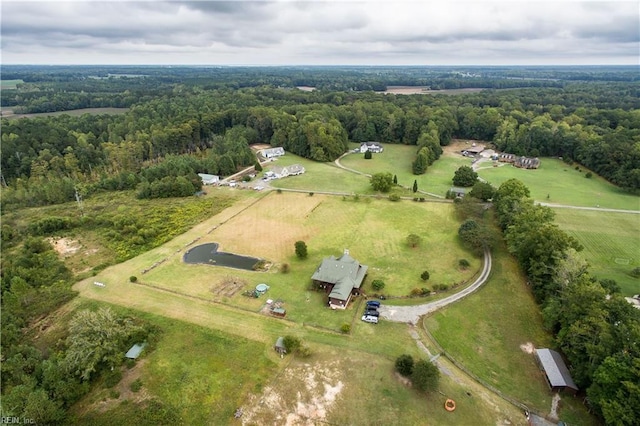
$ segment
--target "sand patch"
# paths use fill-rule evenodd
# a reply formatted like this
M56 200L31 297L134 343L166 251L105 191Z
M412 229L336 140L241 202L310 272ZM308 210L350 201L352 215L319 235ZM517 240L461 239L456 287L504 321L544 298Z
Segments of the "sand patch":
M520 349L524 352L529 354L533 354L535 351L535 347L532 342L527 342L525 343L520 345Z
M78 252L82 247L82 246L77 240L73 240L68 238L57 238L59 239L51 238L47 239L57 253L64 257L68 257Z

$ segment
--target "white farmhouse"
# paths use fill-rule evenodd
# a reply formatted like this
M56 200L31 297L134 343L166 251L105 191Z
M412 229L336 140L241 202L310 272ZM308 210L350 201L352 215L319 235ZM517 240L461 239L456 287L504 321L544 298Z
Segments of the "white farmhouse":
M369 151L373 153L379 153L383 152L383 148L381 144L378 142L363 142L360 147L360 152L363 153Z
M262 150L261 153L264 158L268 159L277 157L285 155L285 151L284 148L280 147L274 147L276 148L271 148Z

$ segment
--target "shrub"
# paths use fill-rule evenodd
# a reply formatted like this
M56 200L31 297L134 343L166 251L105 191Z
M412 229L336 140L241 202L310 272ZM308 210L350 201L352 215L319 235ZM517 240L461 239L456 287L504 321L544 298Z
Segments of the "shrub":
M425 360L419 360L414 364L411 379L415 388L421 391L428 391L435 390L437 387L440 374L436 366L430 362Z
M413 288L410 293L410 296L413 297L421 296L422 294L422 290L423 289L415 287L417 288Z
M306 358L310 356L312 352L311 351L310 347L306 345L302 345L297 351L296 353L300 356L304 358Z
M108 372L105 376L104 383L104 387L107 388L111 388L119 383L122 378L122 372L117 368L116 368L112 371Z
M400 200L400 196L396 194L393 194L389 196L389 200L392 201L396 202Z
M283 338L283 343L287 351L287 353L293 353L297 351L301 346L301 342L299 338L298 338L294 336L288 335Z
M282 189L279 188L275 191L279 194L283 193L282 192Z
M309 196L313 196L314 194L314 192L309 192Z
M135 393L137 393L142 387L142 382L140 378L139 378L135 380L130 384L130 390Z
M138 280L137 276L131 276L130 275L129 280L131 283L136 283Z
M113 399L118 399L120 396L120 392L113 389L109 391L109 397Z
M280 270L281 272L286 274L286 273L290 272L290 265L287 263L283 263L280 268Z
M295 244L295 251L296 255L299 259L303 259L307 258L308 254L307 244L303 241L297 241Z
M396 371L402 375L406 377L410 377L412 375L413 371L414 364L414 360L412 356L407 354L403 354L396 359L395 364Z
M640 266L635 268L630 272L630 275L636 278L640 278Z
M251 177L247 175L246 175L242 177L242 181L244 182L248 182L251 181Z
M593 175L592 172L587 172L585 175L586 178L592 178Z
M422 272L421 276L420 276L423 281L425 281L429 280L430 276L430 273L426 270Z
M372 288L377 291L384 289L385 285L384 281L380 280L381 279L377 279L372 281Z
M346 334L350 333L351 329L351 325L347 323L345 323L340 327L340 331L344 334Z
M372 159L372 154L371 152L367 150L364 154L364 159Z
M430 294L430 290L428 288L424 287L422 288L421 289L422 295L425 296L429 295Z
M470 262L466 259L460 259L458 263L459 267L460 267L464 269L468 268L470 266Z
M421 241L421 237L415 234L409 234L406 240L408 245L413 248L417 247L420 243Z

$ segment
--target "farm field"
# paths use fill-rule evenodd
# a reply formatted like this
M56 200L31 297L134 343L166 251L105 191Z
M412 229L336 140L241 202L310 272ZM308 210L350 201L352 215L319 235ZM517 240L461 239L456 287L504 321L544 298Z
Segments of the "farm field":
M577 240L584 248L581 254L589 263L592 274L599 278L614 279L621 288L621 292L626 296L630 296L640 293L640 279L632 277L629 273L633 268L640 266L640 215L635 214L564 209L554 209L555 215L555 222L566 232Z
M73 110L40 113L20 114L15 114L11 109L3 109L1 117L10 119L31 118L66 115L75 116L80 116L84 114L100 115L101 114L123 114L129 111L129 108L121 108L106 107L102 108L88 108Z
M5 90L12 90L16 89L18 84L21 84L25 82L21 79L16 79L12 80L0 80L0 89Z
M399 184L408 187L413 185L414 180L417 180L419 190L429 192L443 197L452 185L452 180L455 170L463 165L471 165L471 160L455 153L446 151L423 175L413 175L411 165L415 158L416 146L384 144L384 151L379 154L373 154L373 158L369 160L364 159L364 154L358 153L346 155L340 162L345 166L369 174L381 172L388 172L397 176ZM360 145L352 144L354 148Z
M509 396L517 399L541 414L550 413L552 395L548 388L544 377L535 362L534 355L529 352L532 344L535 348L548 347L552 344L552 336L543 329L541 314L521 275L515 262L503 247L494 250L493 272L490 280L471 297L465 299L425 318L423 324L448 354L486 382ZM559 418L573 424L587 425L591 421L580 402L571 401L571 396L563 396Z
M523 182L530 190L532 199L540 202L578 206L633 210L640 210L640 197L625 192L595 174L590 179L584 178L588 171L581 166L582 173L575 169L575 165L571 166L558 159L542 158L540 168L536 170L526 170L507 165L496 167L486 166L478 170L478 175L497 187L508 179L515 178Z
M120 265L102 272L95 277L96 281L126 286L130 276L138 276L139 283L259 313L267 298L283 301L288 320L338 331L342 324L356 322L362 310L355 303L344 311L333 311L325 308L325 294L309 290L311 276L324 257L341 255L344 249L349 249L352 256L370 268L364 291L373 294L370 284L373 279L381 279L387 284L383 292L388 295L407 296L413 288L432 287L435 283L452 285L468 281L480 266L480 260L459 245L455 237L458 225L451 212L451 204L402 202L402 208L390 201L364 198L359 201L332 196L272 192L263 196L248 209L249 201L227 210L167 244ZM273 265L269 272L247 271L207 265L186 265L181 261L187 243L190 247L209 242L220 243L219 250L266 259ZM243 292L254 289L258 283L265 283L271 287L266 297L257 299L243 296ZM304 240L309 248L309 259L299 261L294 254L294 242ZM422 242L416 249L406 246L406 235L416 233L422 237ZM462 257L471 261L471 267L463 271L456 266ZM429 270L431 277L426 284L419 277L421 270ZM290 264L290 273L278 271L283 263ZM155 264L159 265L145 274L140 273ZM429 217L429 221L415 221L419 217ZM137 288L140 284L128 284Z

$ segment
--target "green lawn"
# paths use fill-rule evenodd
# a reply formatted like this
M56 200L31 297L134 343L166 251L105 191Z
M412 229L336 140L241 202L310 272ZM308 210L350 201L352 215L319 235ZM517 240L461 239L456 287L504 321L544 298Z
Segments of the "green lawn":
M525 352L520 346L531 342L536 348L547 347L552 343L552 336L543 329L540 309L535 303L515 262L503 249L495 249L494 254L493 270L490 280L475 294L425 319L424 324L449 354L486 382L541 413L548 413L551 407L551 394L543 376L536 364L533 355ZM578 407L578 411L568 413L573 419L577 416L584 420L579 424L588 424L589 418L583 407ZM560 409L561 420L565 413Z
M288 177L283 179L273 180L269 182L271 186L276 188L306 190L310 191L334 191L346 193L371 194L374 193L369 183L369 179L365 176L355 174L339 168L333 163L321 163L303 158L287 152L285 156L278 158L275 162L262 166L266 172L272 166L287 166L293 164L300 164L305 167L306 171L303 175Z
M575 165L571 166L557 159L547 158L542 158L540 168L536 170L526 170L507 165L499 167L491 167L483 168L478 171L480 177L484 178L496 187L508 179L515 178L523 182L530 190L532 199L542 202L580 206L635 210L640 210L640 197L627 193L594 174L591 179L584 178L588 170L580 167L581 172L575 169Z
M348 248L352 256L370 267L364 290L368 293L375 293L370 286L373 279L382 279L386 284L384 294L406 297L413 288L433 288L434 284L455 284L467 282L480 267L480 260L463 248L455 238L459 224L452 214L453 205L438 203L393 202L366 198L355 201L343 197L274 192L265 196L249 208L238 205L236 209L213 218L167 244L120 265L102 272L93 279L126 288L129 277L135 274L141 283L255 312L262 308L267 298L284 300L288 320L301 324L319 326L335 330L359 317L361 310L352 306L344 311L326 309L325 294L309 290L311 276L324 257L339 255ZM245 271L207 265L187 265L182 262L185 244L199 237L197 244L212 242L221 243L221 250L263 258L275 264L269 272ZM244 297L241 293L263 282L271 287L265 298L259 299ZM293 247L296 240L305 240L309 248L309 257L302 261L295 257ZM233 277L243 283L238 291L215 291L227 277ZM416 248L407 247L406 236L414 232L422 237L422 243ZM457 265L461 258L467 258L472 264L468 270L460 270ZM289 263L291 271L285 275L278 271L281 263ZM419 278L423 269L430 272L430 280L426 283ZM159 261L164 262L144 275L140 272Z
M16 79L12 80L0 80L0 89L5 90L11 90L16 89L18 84L21 84L25 82L21 79Z
M364 160L364 154L357 153L348 155L340 161L345 166L365 173L372 174L382 172L389 172L397 176L399 184L411 188L415 179L420 190L444 196L452 185L452 180L455 170L463 165L470 165L471 160L455 154L445 154L430 167L425 174L417 176L412 173L411 165L415 158L416 146L384 144L384 151L379 154L373 154L373 158L369 160Z
M581 254L589 263L592 274L599 278L615 279L620 286L623 294L627 296L640 293L640 279L632 277L629 273L633 268L640 266L640 214L635 214L563 209L554 209L555 215L555 221L565 232L577 239L584 248Z

